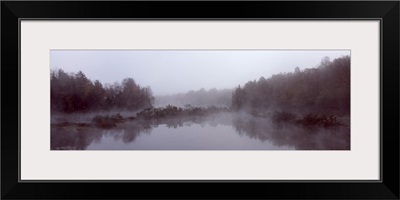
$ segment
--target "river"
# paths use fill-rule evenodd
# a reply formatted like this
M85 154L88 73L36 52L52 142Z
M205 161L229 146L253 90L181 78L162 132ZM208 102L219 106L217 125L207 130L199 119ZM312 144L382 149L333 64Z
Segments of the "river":
M322 127L306 127L289 124L274 124L268 118L254 117L226 114L218 114L206 117L185 119L181 118L175 118L160 120L137 120L125 122L115 127L107 129L92 127L79 127L75 126L57 127L51 127L51 150L350 150L350 127L344 126L326 128Z

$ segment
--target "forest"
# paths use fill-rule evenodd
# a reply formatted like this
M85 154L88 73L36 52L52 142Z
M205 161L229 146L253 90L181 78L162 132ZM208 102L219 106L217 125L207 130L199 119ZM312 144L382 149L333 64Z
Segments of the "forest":
M232 108L235 110L243 110L256 115L262 115L270 111L301 113L328 113L336 115L350 115L350 56L345 56L331 61L327 56L323 59L318 67L301 70L297 66L293 72L276 74L267 79L262 77L257 80L247 82L243 87L239 86L235 88L232 97Z
M343 56L332 61L326 56L317 67L301 70L298 66L291 72L276 74L268 78L261 77L257 80L250 81L233 89L218 90L214 89L208 90L202 89L185 93L155 98L150 87L142 87L131 78L126 78L119 83L103 85L99 80L92 81L81 71L74 73L66 73L61 69L51 71L51 112L60 114L85 113L98 113L110 111L132 112L136 115L127 117L131 120L136 118L151 119L157 119L171 117L184 117L198 115L206 115L210 113L223 112L247 113L255 117L269 117L277 122L288 122L306 125L314 125L335 126L341 124L337 117L350 116L350 56ZM106 116L98 115L92 119L102 127L114 127L116 122L123 120L121 115Z
M60 69L59 70L51 72L51 108L52 112L73 113L78 112L101 111L105 111L115 109L131 111L135 111L139 109L151 107L154 102L154 98L150 87L142 87L135 82L132 78L127 78L118 83L103 85L100 81L96 80L94 82L88 79L82 71L75 73L67 73Z
M61 69L50 71L51 91L51 150L90 149L165 149L174 150L187 149L191 150L206 149L274 149L325 150L350 150L350 55L331 60L327 56L316 66L302 69L293 65L293 72L284 72L272 75L266 78L262 76L254 80L244 81L235 87L223 89L207 89L191 90L185 93L154 96L150 86L141 86L132 78L126 78L121 81L111 84L89 79L82 71L74 72L66 72Z

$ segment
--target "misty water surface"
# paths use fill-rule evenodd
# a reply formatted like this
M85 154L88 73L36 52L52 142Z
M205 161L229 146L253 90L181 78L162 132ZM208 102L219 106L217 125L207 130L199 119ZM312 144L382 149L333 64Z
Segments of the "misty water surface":
M54 150L350 150L350 131L349 127L345 126L326 128L320 127L310 128L284 123L273 123L267 118L242 115L217 114L206 117L180 118L170 118L162 120L150 120L128 121L113 128L107 129L88 127L69 126L63 127L51 127L51 149Z

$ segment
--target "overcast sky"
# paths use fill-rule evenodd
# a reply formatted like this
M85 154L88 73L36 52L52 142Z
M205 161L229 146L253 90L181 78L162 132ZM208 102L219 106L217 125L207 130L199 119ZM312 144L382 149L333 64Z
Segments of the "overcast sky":
M180 51L172 50L157 51L155 50L114 50L110 51L102 50L50 50L50 64L51 69L62 69L67 72L72 72L77 73L80 69L91 81L98 80L103 83L109 83L120 82L123 78L132 77L140 86L150 86L155 95L160 95L182 93L192 90L198 90L202 88L207 90L213 88L220 89L231 88L242 85L251 80L256 80L263 76L267 78L274 74L282 72L293 72L297 65L301 69L316 67L320 62L323 57L328 56L332 59L346 55L350 55L350 51L300 51L296 50L290 51L269 51L265 50L255 51L229 51L225 50L213 51L208 50L204 51L184 50Z

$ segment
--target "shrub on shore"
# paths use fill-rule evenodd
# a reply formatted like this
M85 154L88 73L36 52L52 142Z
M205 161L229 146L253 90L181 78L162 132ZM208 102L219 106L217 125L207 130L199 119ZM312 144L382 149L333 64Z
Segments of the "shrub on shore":
M342 124L337 120L336 116L323 114L320 115L311 113L302 117L301 119L297 120L297 123L307 126L321 126L325 127L338 126Z
M188 116L201 116L222 111L226 111L230 110L227 108L223 108L214 106L204 107L199 107L187 106L184 108L179 107L170 105L165 106L167 107L149 108L145 109L138 113L137 112L137 117L148 119L155 119L167 117Z
M334 116L329 114L322 114L310 113L302 116L298 116L292 113L286 112L275 112L272 116L272 121L275 123L293 123L309 127L321 126L326 127L338 126L342 124L337 120L338 119Z
M121 114L119 112L118 114L110 115L96 115L93 119L92 121L96 124L94 125L104 128L109 128L114 127L117 125L115 124L123 121L123 118Z

